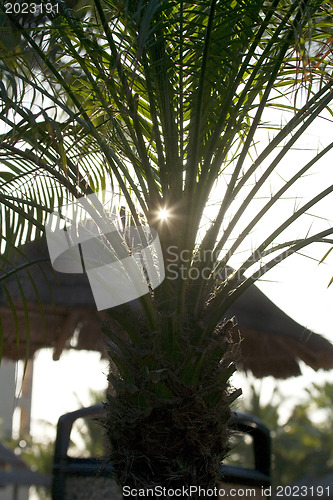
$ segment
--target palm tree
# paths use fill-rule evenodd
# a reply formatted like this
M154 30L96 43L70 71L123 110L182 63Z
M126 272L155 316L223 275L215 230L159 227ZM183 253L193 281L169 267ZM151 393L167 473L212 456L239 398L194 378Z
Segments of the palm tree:
M109 350L112 367L109 378L113 389L107 404L109 434L112 445L111 457L119 484L137 487L199 485L212 488L219 481L219 465L228 451L229 405L241 392L230 388L229 379L234 370L235 346L228 340L234 321L224 316L231 305L247 288L285 258L316 242L331 242L332 226L319 218L311 220L311 227L297 226L315 205L333 192L332 185L287 208L283 217L284 200L292 188L299 186L308 172L333 146L333 142L313 153L306 163L286 168L283 163L312 122L328 108L333 97L330 56L332 21L330 5L317 0L230 1L206 0L195 2L95 0L82 11L57 2L51 15L29 19L7 12L5 19L21 43L15 45L15 55L2 49L1 118L4 125L0 146L2 164L1 189L3 293L16 319L12 291L5 282L14 275L25 314L26 332L29 332L29 307L22 285L23 274L31 281L43 318L43 306L30 269L39 259L11 269L13 254L24 254L23 243L43 236L49 213L69 202L85 198L100 189L111 188L137 228L146 224L158 234L165 266L165 280L135 301L111 308L104 330L109 337ZM267 110L284 111L285 125L268 123ZM120 224L117 238L124 255L131 250L125 243ZM266 221L276 206L278 217L274 228ZM92 217L100 224L102 220L89 204Z

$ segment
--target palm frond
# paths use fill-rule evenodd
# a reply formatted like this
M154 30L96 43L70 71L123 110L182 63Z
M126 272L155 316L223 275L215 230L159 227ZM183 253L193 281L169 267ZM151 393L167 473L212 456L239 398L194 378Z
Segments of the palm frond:
M9 261L8 252L13 248L42 235L49 213L69 202L102 189L111 188L131 214L134 223L140 225L143 221L158 231L166 264L166 278L159 288L142 299L151 329L158 327L156 310L161 312L159 319L163 345L177 345L183 325L179 318L199 317L214 309L210 329L218 325L226 293L240 284L231 278L221 287L218 278L237 252L244 251L246 255L236 272L246 272L259 265L258 277L288 255L313 241L328 241L320 227L292 243L290 236L281 240L287 229L302 220L308 209L330 194L331 187L314 194L313 199L285 216L274 231L265 233L252 249L251 236L280 202L332 148L326 145L287 177L287 181L267 194L266 188L280 173L280 166L316 119L329 110L332 99L332 13L330 7L317 0L294 2L252 0L248 2L199 1L194 3L159 0L136 1L94 0L81 10L61 6L58 14L24 23L18 16L5 16L4 33L11 37L11 52L1 49L0 118L5 127L0 139L0 152L3 167L0 184L3 259ZM182 279L180 274L173 280L169 271L169 248L176 248L177 263L183 265L186 276L197 274L197 279ZM267 109L294 113L285 125L272 125L266 118ZM219 200L209 228L205 222L204 214L219 189ZM264 264L274 248L284 250L280 255ZM170 213L164 224L158 215L162 207ZM254 205L257 211L249 220L248 213ZM20 42L16 48L12 42L20 34ZM262 140L264 129L272 133ZM184 250L188 258L182 262Z

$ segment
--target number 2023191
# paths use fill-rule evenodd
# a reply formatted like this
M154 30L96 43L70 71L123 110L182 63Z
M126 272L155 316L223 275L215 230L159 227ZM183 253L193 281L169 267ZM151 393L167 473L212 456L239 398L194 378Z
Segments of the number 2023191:
M55 14L59 13L59 4L53 4L50 2L43 3L23 2L6 2L4 5L5 14Z

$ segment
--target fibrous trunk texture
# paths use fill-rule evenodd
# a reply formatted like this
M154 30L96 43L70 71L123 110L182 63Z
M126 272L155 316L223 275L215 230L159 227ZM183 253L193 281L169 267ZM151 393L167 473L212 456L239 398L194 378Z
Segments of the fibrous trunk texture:
M205 498L203 490L214 489L221 480L220 466L228 451L229 436L228 421L230 414L230 403L240 392L230 390L228 379L234 370L230 357L230 348L226 339L231 322L221 326L204 345L190 345L188 331L182 337L182 349L176 363L158 345L157 337L149 339L150 334L143 335L139 346L130 344L120 350L112 343L111 358L116 368L112 370L109 377L112 390L107 403L107 431L111 446L111 458L118 483L126 489L127 494L131 491L137 492L150 489L148 498L175 498L175 490L184 491L184 499L191 490L191 498ZM200 494L195 494L193 487L202 487ZM216 498L210 490L208 498Z

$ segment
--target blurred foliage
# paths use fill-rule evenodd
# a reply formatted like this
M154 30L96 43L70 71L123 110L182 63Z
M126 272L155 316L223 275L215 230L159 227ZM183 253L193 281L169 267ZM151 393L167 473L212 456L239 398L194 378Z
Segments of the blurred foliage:
M32 437L28 435L26 436L20 436L19 438L5 441L5 445L12 449L16 455L20 456L32 470L50 476L52 472L52 466L54 450L54 440L49 438L40 441L32 438ZM39 500L51 500L50 488L39 486L34 488ZM52 426L47 422L43 422L43 425Z
M24 460L31 469L47 475L51 475L54 451L54 439L50 437L51 432L43 432L39 439L28 436L21 436L16 439L7 440L5 444ZM69 452L71 456L97 456L101 455L101 450L106 447L103 444L105 432L103 426L94 419L85 419L83 426L81 420L78 420L73 428L71 438ZM89 405L93 405L100 402L105 398L105 394L89 389ZM51 494L49 488L41 487L36 487L36 494L40 500L51 500ZM51 423L44 421L40 421L40 428L46 430L54 427ZM84 407L82 402L76 395L77 404L77 408Z
M314 383L306 390L304 401L294 405L289 416L281 422L280 409L285 399L276 385L267 401L263 403L263 391L261 386L257 384L250 384L249 396L238 402L237 409L249 413L258 417L270 428L272 436L273 460L272 475L273 485L285 485L290 484L306 476L320 477L333 472L333 383L327 382L321 385ZM99 456L104 448L105 439L103 426L95 420L86 419L83 425L81 419L73 429L71 439L70 452L71 456ZM41 441L34 441L29 437L21 437L8 443L12 449L22 457L31 468L45 474L51 474L54 448L54 441L50 439ZM248 436L240 435L234 435L231 444L231 451L227 463L250 468L254 467L253 458L252 441ZM104 396L97 392L91 390L88 397L92 405L101 401ZM49 492L44 488L39 488L37 492L40 500L50 500ZM78 407L83 406L77 397ZM52 424L43 423L48 426Z
M272 475L273 485L287 485L307 476L320 477L333 472L333 383L327 382L321 385L314 383L306 390L304 401L294 404L289 416L281 422L280 409L285 399L276 385L267 403L262 403L263 393L258 386L251 383L249 397L238 403L238 409L257 416L270 428L272 437ZM238 451L237 446L235 452L231 458L234 463L248 467L252 459L251 455L252 451L250 444L245 447L244 442Z

